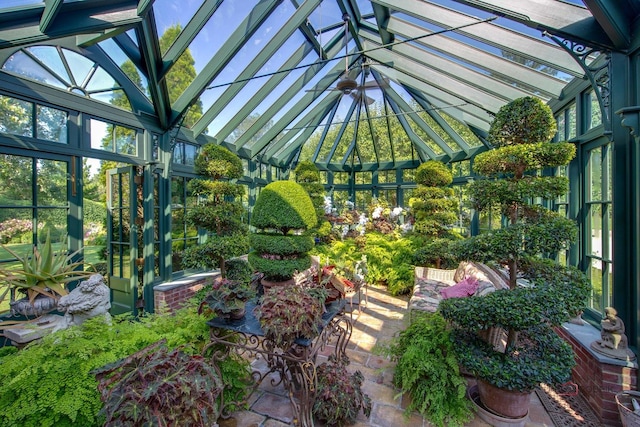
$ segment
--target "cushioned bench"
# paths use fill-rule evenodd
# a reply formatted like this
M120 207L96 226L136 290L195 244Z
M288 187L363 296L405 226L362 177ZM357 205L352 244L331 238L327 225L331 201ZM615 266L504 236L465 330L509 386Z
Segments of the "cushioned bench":
M443 298L442 292L446 294L448 289L468 278L477 279L477 286L473 287L473 296L482 296L499 289L508 289L508 283L502 275L485 264L470 262L461 262L457 269L447 270L425 267L415 267L415 282L412 296L408 304L408 310L420 310L432 312L436 311L440 302ZM462 290L471 288L467 287Z

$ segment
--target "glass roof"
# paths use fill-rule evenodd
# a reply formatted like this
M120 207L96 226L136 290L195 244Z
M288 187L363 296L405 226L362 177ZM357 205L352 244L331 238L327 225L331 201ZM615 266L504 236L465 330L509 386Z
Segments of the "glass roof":
M447 161L465 160L486 147L486 134L495 113L509 101L522 96L535 96L547 102L561 98L564 87L574 78L584 78L584 69L603 51L626 50L628 42L619 24L612 25L611 16L624 16L625 6L638 10L637 0L615 2L548 0L521 2L502 0L108 0L61 1L5 0L0 8L0 50L4 52L2 70L136 112L150 112L158 119L158 126L166 130L189 129L194 137L223 144L245 157L264 159L283 168L300 159L309 159L330 170L366 170L404 167L432 158ZM570 42L595 50L582 62L569 50Z

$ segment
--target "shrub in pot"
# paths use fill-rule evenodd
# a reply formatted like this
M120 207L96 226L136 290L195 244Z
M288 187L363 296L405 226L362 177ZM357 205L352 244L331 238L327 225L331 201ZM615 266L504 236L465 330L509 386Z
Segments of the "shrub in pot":
M296 271L301 272L310 267L311 259L308 253L313 247L315 242L312 235L306 232L317 224L316 214L310 197L301 185L292 181L276 181L263 188L255 203L252 214L251 225L257 230L250 235L251 251L248 258L251 265L255 270L262 272L267 280L274 281L286 281L291 279Z
M488 178L471 183L469 191L476 209L496 209L508 218L506 227L476 236L456 244L457 254L463 259L484 262L495 262L507 267L510 290L500 290L481 298L464 298L443 300L439 307L443 316L454 325L454 340L461 364L481 380L502 390L529 393L539 382L558 383L570 379L573 355L569 347L550 329L573 317L585 306L589 291L588 283L583 274L575 269L560 265L542 256L552 256L567 248L577 235L574 222L529 201L537 199L555 199L566 193L569 181L563 177L538 175L538 170L566 165L575 156L575 146L565 142L548 142L555 133L555 121L550 108L537 99L528 97L516 100L502 108L490 128L490 141L497 148L477 155L473 164L476 172ZM478 339L478 332L487 331L497 327L506 331L505 348L494 348ZM516 282L522 279L529 281L529 287L519 287ZM481 387L481 401L487 406L490 396L483 396ZM488 407L499 414L501 409ZM514 410L526 413L527 408Z
M195 161L195 170L202 178L193 179L189 183L189 189L192 193L200 198L198 205L190 209L187 220L193 225L208 230L207 241L203 244L186 249L182 258L182 268L220 268L222 277L226 277L226 269L225 260L247 253L249 249L247 225L242 222L242 216L245 211L240 199L244 193L244 187L232 181L243 177L243 167L240 158L225 147L211 143L203 146Z
M348 359L339 360L333 355L325 362L317 367L317 377L318 383L315 400L313 406L313 414L327 425L340 427L353 424L361 410L367 418L371 415L372 404L368 395L363 392L361 388L364 382L364 376L359 370L353 373L347 372Z
M252 281L252 271L247 261L241 258L234 258L226 261L227 269L227 273L226 277L220 276L213 280L205 286L206 291L199 308L200 313L206 307L221 317L231 319L239 319L243 317L245 313L245 306L246 302L256 297L257 293L257 289L255 285Z

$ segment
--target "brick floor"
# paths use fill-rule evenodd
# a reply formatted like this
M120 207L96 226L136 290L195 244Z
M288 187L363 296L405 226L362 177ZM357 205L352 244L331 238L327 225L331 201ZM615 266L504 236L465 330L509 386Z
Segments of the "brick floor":
M371 286L368 289L368 306L360 312L355 308L353 323L353 332L347 350L350 361L349 370L360 370L366 378L362 389L372 398L373 408L369 419L360 414L355 427L427 427L431 425L418 414L414 413L407 417L404 410L407 404L408 395L397 397L399 391L392 386L393 364L387 359L375 353L376 344L388 343L395 333L405 328L405 316L408 297L392 297L383 287ZM279 427L292 425L293 411L286 393L282 386L272 387L269 380L265 380L249 399L249 410L234 413L231 420L220 427ZM533 392L529 417L526 427L550 427L554 424ZM477 416L466 426L471 427L491 427ZM254 363L254 368L261 369L263 361L259 360ZM316 426L323 427L320 422L316 422Z

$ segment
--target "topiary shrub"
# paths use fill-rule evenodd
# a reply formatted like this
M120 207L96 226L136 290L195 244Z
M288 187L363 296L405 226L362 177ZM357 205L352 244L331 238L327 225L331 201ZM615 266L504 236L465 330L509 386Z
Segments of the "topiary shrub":
M277 181L267 185L260 193L252 211L251 225L256 228L256 232L250 235L250 243L252 250L249 254L249 261L253 268L263 273L268 280L279 280L284 281L290 279L296 271L302 271L308 268L311 264L308 252L313 245L313 237L304 233L316 225L317 219L314 207L308 194L300 184L292 181Z
M427 264L419 264L438 268L442 268L444 263L448 262L450 257L447 251L440 253L434 251L448 247L448 241L457 240L462 237L452 229L452 225L457 221L458 202L455 198L453 189L449 187L453 180L452 171L440 161L428 161L421 164L416 171L416 179L417 187L409 201L409 205L414 217L414 224L413 229L414 233L424 238L427 245L422 247L424 253L415 260L424 260Z
M222 277L226 277L226 269L225 260L247 253L249 249L248 240L248 230L242 219L245 210L241 203L240 199L244 193L244 187L231 181L243 176L243 167L240 158L229 150L216 144L211 143L204 145L195 160L195 172L204 177L189 181L189 190L194 194L202 198L198 205L189 210L188 221L195 226L206 229L209 233L206 242L202 245L187 248L182 258L182 267L187 268L220 268Z
M497 209L509 220L503 227L456 243L454 251L461 259L497 263L508 269L510 290L500 290L480 298L454 298L443 300L439 306L440 313L454 326L455 347L462 365L478 378L501 389L529 393L539 382L560 383L570 379L573 355L569 347L551 329L576 316L586 303L589 292L588 282L582 273L543 257L554 257L575 239L577 229L573 221L534 202L539 199L554 199L566 193L568 181L563 177L542 177L538 169L566 165L575 155L575 147L569 143L548 141L555 133L555 122L550 108L537 99L523 98L508 104L500 110L489 131L490 142L498 148L477 155L474 162L475 171L484 174L486 178L477 180L468 187L472 201L477 210ZM506 337L503 349L489 345L476 337L499 327ZM528 280L530 287L522 288L517 285L520 279ZM482 389L479 397L485 405L492 400L484 398Z

